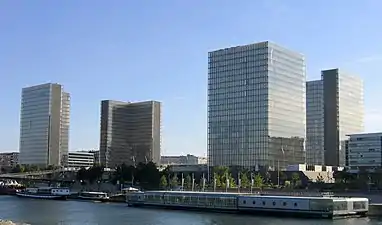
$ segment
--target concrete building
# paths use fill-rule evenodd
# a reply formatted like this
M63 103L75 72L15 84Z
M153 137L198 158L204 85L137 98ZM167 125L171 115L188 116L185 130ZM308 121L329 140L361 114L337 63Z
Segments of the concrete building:
M207 157L194 156L194 155L187 154L186 156L161 156L161 165L190 165L207 164Z
M364 110L363 83L360 78L345 73L339 69L323 70L320 81L312 81L307 83L307 163L312 164L317 164L331 166L345 166L345 141L349 138L345 135L350 134L363 132L364 128Z
M305 89L306 80L304 55L300 54L270 42L261 42L253 44L228 48L209 52L208 85L208 154L209 166L235 166L258 169L275 170L279 167L284 168L290 164L305 163L305 120L306 116Z
M382 166L382 133L363 133L359 134L352 134L348 135L349 139L346 146L346 166L348 166L350 170L369 169L380 169Z
M68 157L68 162L67 166L70 167L74 168L91 167L94 165L94 153L89 152L85 151L80 151L76 152L69 152Z
M123 163L130 165L138 164L140 162L147 162L151 161L157 164L160 164L161 140L161 103L156 101L134 102L136 103L107 100L103 100L101 104L100 161L104 166L112 168Z
M101 164L100 159L100 151L98 150L91 150L93 151L89 151L89 152L94 154L94 164Z
M5 153L0 153L0 168L11 168L17 165L18 163L19 153L17 152L3 152Z
M68 155L69 135L70 105L70 97L69 93L65 92L61 84L48 83L22 89L21 111L20 122L20 141L19 145L20 157L20 164L27 164L43 166L53 165L58 166L66 163Z

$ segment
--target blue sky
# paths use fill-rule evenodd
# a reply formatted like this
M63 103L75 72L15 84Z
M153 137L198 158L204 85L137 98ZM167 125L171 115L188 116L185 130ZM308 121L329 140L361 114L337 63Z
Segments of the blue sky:
M305 54L307 61L308 80L320 78L320 69L340 67L364 78L365 94L365 119L366 131L382 131L382 107L380 103L382 75L382 42L381 15L382 1L376 0L319 1L249 0L226 1L220 0L195 0L191 1L169 0L158 1L152 0L127 1L75 0L60 1L40 0L31 1L11 0L1 0L0 8L0 151L18 151L20 95L22 87L48 82L57 82L63 84L72 97L70 150L99 148L99 125L100 99L135 101L152 99L163 101L163 154L183 154L190 153L201 155L206 154L207 78L207 51L231 46L269 40Z

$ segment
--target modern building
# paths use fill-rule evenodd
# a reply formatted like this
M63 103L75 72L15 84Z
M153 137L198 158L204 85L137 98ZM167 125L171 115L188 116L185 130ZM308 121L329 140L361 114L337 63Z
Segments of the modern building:
M105 100L101 102L101 104L100 162L107 167L112 168L123 163L130 165L135 165L141 162L145 163L151 161L160 165L161 139L161 103L156 101L134 102L136 103Z
M307 164L312 165L325 165L324 160L324 114L323 91L323 84L322 80L315 80L313 81L308 81L306 84L306 148L306 160Z
M95 154L94 155L94 164L100 164L100 151L98 150L92 150L88 152Z
M161 156L161 165L190 165L207 164L207 157L193 156L195 155L186 154L188 155L182 156Z
M68 157L68 162L67 167L77 168L88 167L92 167L94 164L94 153L89 152L85 151L80 151L76 152L69 152Z
M0 153L0 168L11 168L17 165L18 163L19 153L17 152L3 152L5 153Z
M61 84L48 83L22 89L21 111L20 122L20 141L19 145L20 157L20 164L27 164L43 166L53 165L58 166L66 163L68 155L69 135L70 105L70 97L69 93L65 92Z
M348 135L349 139L346 146L346 166L351 170L358 170L363 168L366 169L380 169L382 166L382 133L361 133L359 134L352 134Z
M312 81L307 83L307 162L310 164L317 164L331 166L345 166L345 141L349 138L345 135L350 134L363 132L364 128L364 108L363 83L361 79L355 76L346 73L339 69L331 69L321 71L321 80L317 81Z
M305 123L306 115L305 90L306 80L304 56L273 43L267 41L253 44L228 48L209 52L208 85L208 160L209 166L235 166L258 169L275 170L284 168L290 164L305 163Z

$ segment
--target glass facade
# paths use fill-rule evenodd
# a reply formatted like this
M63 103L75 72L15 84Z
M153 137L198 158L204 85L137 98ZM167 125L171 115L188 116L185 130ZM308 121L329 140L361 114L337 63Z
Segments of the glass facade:
M29 164L45 166L50 165L60 165L64 160L68 152L69 136L69 127L70 99L69 94L64 92L61 85L49 83L25 88L22 89L21 111L20 120L20 142L19 147L20 155L19 159L21 164Z
M324 165L324 119L323 108L324 110L323 101L323 85L321 80L317 80L313 81L306 82L306 110L307 114L306 118L307 122L306 137L306 160L307 164L314 165Z
M151 161L160 165L161 143L161 103L156 101L136 102L134 103L109 100L105 100L101 102L100 158L100 162L107 167L113 168L124 163L127 165L136 165L141 162L145 163Z
M363 132L364 128L364 114L363 83L361 79L344 73L338 69L331 69L320 72L322 75L321 80L307 82L307 143L306 147L307 153L307 163L310 164L336 166L345 166L346 150L346 145L347 135Z
M304 147L305 133L305 70L304 57L300 54L291 51L269 42L262 42L254 44L218 50L209 53L208 96L208 158L210 166L222 165L227 166L254 167L270 169L278 165L284 167L289 164L303 163L305 159Z
M364 131L364 104L363 87L363 83L361 79L357 77L343 73L340 70L339 77L339 100L338 104L339 106L339 142L339 165L344 167L345 163L345 140L347 140L349 134L353 134L360 133Z

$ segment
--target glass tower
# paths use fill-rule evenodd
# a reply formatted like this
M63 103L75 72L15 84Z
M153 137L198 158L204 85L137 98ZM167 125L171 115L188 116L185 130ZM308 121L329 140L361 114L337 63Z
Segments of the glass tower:
M19 158L20 164L26 164L44 166L53 165L57 166L59 165L66 166L68 156L69 140L70 110L70 97L69 93L65 92L61 84L48 83L24 88L22 90L20 125L20 139L19 150L20 154Z
M209 53L208 92L208 158L210 166L235 166L260 169L272 169L283 168L290 164L305 163L304 145L305 141L305 86L306 78L304 57L300 54L287 49L270 42L261 42L248 45L228 48L215 51Z
M364 108L363 85L362 80L358 77L350 75L337 68L328 70L321 71L321 80L311 81L307 82L307 163L312 164L319 164L333 166L345 166L345 152L347 135L364 132Z

